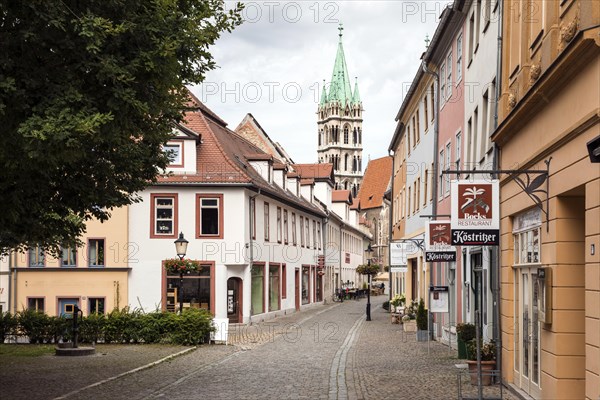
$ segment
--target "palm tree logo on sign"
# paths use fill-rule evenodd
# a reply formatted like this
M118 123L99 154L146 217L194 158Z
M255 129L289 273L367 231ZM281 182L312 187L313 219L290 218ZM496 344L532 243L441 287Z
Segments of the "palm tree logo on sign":
M473 184L471 185L459 185L459 195L463 202L459 210L459 219L492 219L492 191L491 184Z

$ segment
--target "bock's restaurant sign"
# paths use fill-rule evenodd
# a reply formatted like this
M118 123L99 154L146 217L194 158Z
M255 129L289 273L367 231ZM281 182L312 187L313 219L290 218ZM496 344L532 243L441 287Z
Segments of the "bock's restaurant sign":
M427 225L425 233L425 256L427 262L449 262L456 261L456 251L455 247L451 245L451 225L450 221L429 221Z
M451 182L451 245L468 246L499 245L499 182L495 180L460 180Z

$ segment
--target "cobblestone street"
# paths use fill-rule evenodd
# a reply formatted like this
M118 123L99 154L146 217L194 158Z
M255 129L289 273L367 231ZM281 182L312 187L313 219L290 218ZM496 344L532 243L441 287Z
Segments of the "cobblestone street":
M67 387L55 382L51 391L39 386L33 387L13 376L13 387L20 387L17 398L118 399L343 399L450 399L458 397L456 352L438 343L416 343L415 333L403 333L401 325L391 325L389 316L381 307L384 295L372 298L372 322L365 321L365 299L319 306L263 323L250 326L238 326L231 329L231 346L203 346L196 350L145 369L110 380L102 381L119 373L97 378L96 384L72 384ZM476 393L465 375L462 386L463 396L475 397ZM81 372L98 368L93 356L82 363ZM486 397L500 398L499 387L486 388ZM511 399L505 389L504 398ZM62 360L76 363L80 360ZM122 372L116 365L114 371ZM107 368L105 361L101 368Z
M148 346L99 346L99 354L90 357L60 358L45 356L25 360L18 365L3 365L0 374L0 394L11 399L246 399L454 399L458 397L456 352L436 342L424 343L417 342L414 333L403 333L401 325L390 324L390 315L380 308L385 296L372 297L372 322L365 321L365 299L316 306L310 309L251 326L233 326L230 330L230 345L204 346L149 367L151 363L182 351L182 347ZM463 396L476 398L476 391L464 374L461 387ZM485 397L500 398L500 388L496 387L486 388ZM32 381L39 382L42 377L44 385L31 385ZM504 389L504 399L513 399Z

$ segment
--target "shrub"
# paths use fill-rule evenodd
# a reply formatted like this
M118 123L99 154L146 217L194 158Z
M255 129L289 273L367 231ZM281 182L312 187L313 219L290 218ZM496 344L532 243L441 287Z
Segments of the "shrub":
M475 339L476 334L475 325L471 323L460 323L456 325L456 331L459 339L465 342Z
M18 323L17 315L10 314L9 312L5 312L0 314L0 344L4 343L5 340L8 336L17 334Z
M19 333L28 337L30 343L42 343L46 332L48 331L48 316L42 312L31 310L22 310L17 313L17 317L19 326Z
M83 318L80 324L79 333L79 339L81 342L90 343L94 342L96 343L104 340L104 331L106 324L106 317L102 314L93 313L87 317Z
M493 340L492 341L485 343L480 342L481 354L481 361L492 361L496 359L496 346ZM477 340L471 340L466 343L467 349L467 356L469 360L477 360Z
M171 333L170 337L173 343L184 345L194 345L203 343L207 343L206 337L212 332L216 331L216 329L212 322L212 315L209 311L202 309L195 309L191 308L183 311L183 313L178 315L176 327Z
M417 329L420 330L426 330L428 329L427 312L424 305L424 300L421 298L418 304L418 306L416 314L416 319Z
M390 302L389 301L385 301L382 306L383 309L387 311L389 311Z

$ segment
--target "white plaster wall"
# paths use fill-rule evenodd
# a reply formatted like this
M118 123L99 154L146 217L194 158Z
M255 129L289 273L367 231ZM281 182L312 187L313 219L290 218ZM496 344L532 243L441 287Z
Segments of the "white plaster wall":
M173 238L150 239L150 225L151 211L149 198L151 193L178 193L178 231L183 232L189 243L186 257L191 259L215 261L215 281L217 285L226 284L226 275L223 265L227 263L244 263L243 251L246 237L243 227L248 225L243 222L248 214L243 188L205 188L169 187L162 186L149 189L140 194L143 201L132 205L129 213L130 241L136 245L138 251L131 255L130 262L129 299L131 307L143 307L147 312L161 307L161 298L162 260L176 257L174 242ZM196 193L223 193L224 216L224 239L196 239ZM219 315L225 306L225 300L215 296L215 309Z
M315 182L314 195L317 198L327 206L328 208L331 207L332 201L332 194L331 187L328 183L324 182Z

